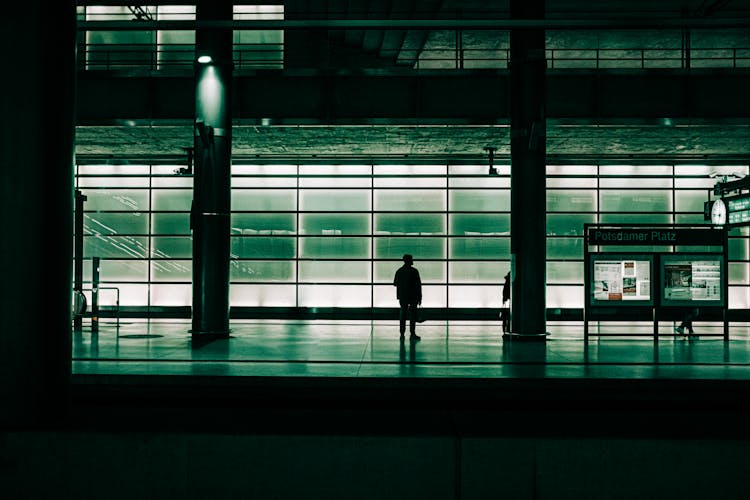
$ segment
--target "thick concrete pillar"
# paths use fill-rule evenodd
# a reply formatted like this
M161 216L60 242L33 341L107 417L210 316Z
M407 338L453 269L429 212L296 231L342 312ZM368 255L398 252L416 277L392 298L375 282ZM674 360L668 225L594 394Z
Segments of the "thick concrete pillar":
M545 33L543 29L513 29L510 35L510 81L511 169L511 326L512 336L527 339L545 339L546 325L546 205L545 182L546 168L545 75L546 71L545 52ZM545 0L511 0L511 18L516 19L544 19Z
M3 91L0 95L2 125L0 131L0 226L2 233L0 248L0 274L2 281L0 310L0 427L30 427L56 425L67 416L71 361L73 206L73 176L76 32L75 2L71 0L51 1L12 2L4 6L0 22L0 45L6 49L3 55Z
M199 28L196 33L195 94L195 129L194 196L191 214L191 225L193 237L193 290L192 333L194 338L228 337L229 331L229 283L231 168L231 95L232 69L232 29ZM232 21L232 2L227 0L202 0L197 3L196 16L198 21Z

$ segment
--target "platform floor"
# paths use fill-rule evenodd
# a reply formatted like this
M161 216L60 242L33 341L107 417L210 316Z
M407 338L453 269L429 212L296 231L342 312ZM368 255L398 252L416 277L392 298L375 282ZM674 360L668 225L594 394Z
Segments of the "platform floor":
M683 379L732 380L750 380L750 324L730 324L730 342L725 342L721 336L721 323L695 323L698 338L690 339L674 335L674 323L661 323L659 342L654 342L651 323L609 323L592 326L590 332L601 336L594 336L584 343L582 322L548 322L548 341L539 343L503 340L498 322L428 322L418 326L419 342L399 341L397 322L392 321L272 320L232 321L231 338L199 346L192 344L189 320L128 320L102 322L98 334L92 334L89 323L85 321L83 331L73 333L73 375L180 375L274 377L449 378Z

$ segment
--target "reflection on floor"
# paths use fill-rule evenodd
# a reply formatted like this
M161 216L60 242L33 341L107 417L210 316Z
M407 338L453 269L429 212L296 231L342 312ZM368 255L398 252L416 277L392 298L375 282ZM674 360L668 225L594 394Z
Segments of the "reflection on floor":
M396 322L378 321L294 321L272 320L232 321L231 338L194 347L189 333L190 323L186 320L127 320L118 323L107 322L100 325L99 332L93 335L89 326L73 334L73 374L124 375L196 375L304 377L533 378L577 378L750 379L750 324L730 324L730 342L723 342L720 323L696 323L697 339L674 336L674 324L661 323L659 342L653 342L651 323L634 324L610 323L592 327L591 332L618 335L594 337L585 345L582 322L548 323L549 338L545 343L536 343L502 340L499 324L478 322L431 322L419 325L420 343L399 342Z

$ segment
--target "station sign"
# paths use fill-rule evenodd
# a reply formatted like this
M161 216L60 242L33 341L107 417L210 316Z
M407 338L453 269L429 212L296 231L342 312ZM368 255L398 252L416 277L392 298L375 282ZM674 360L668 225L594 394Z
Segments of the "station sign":
M587 239L589 245L625 245L629 246L640 245L648 246L659 245L684 245L707 246L723 246L724 236L721 230L710 228L705 229L667 228L655 228L651 227L642 229L636 228L625 228L619 229L609 228L589 228Z
M730 225L750 225L750 193L729 197L725 197L724 202L726 206L727 216L727 223Z

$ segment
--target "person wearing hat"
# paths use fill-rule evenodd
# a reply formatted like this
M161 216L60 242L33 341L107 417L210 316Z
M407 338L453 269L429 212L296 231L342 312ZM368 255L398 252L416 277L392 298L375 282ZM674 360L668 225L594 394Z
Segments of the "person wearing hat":
M502 329L503 333L510 333L510 310L509 312L510 305L509 301L510 301L511 286L510 283L510 271L506 274L502 292L502 302L500 315L502 322Z
M407 315L410 321L410 341L418 341L420 338L415 331L417 319L417 307L421 304L422 298L421 280L420 275L417 269L413 267L413 256L406 253L403 257L404 265L397 270L395 275L393 284L397 289L397 296L400 306L400 339L404 339Z

